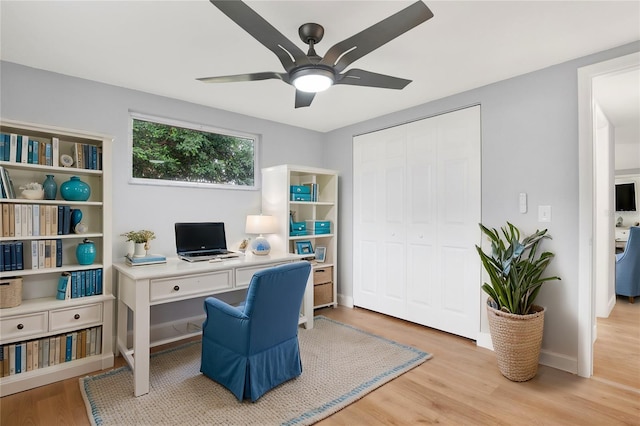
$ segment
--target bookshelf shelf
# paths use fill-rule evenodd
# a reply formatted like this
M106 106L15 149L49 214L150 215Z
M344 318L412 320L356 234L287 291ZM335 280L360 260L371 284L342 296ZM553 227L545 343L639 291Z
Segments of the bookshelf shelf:
M0 377L0 397L113 366L113 323L114 297L112 289L111 204L111 138L104 135L2 119L0 123L1 145L0 166L7 171L16 197L20 196L19 187L30 182L42 183L47 175L54 175L58 188L55 200L32 200L17 198L1 198L0 246L22 245L22 269L2 263L1 280L22 278L21 304L17 306L0 309L0 354L3 359L12 359L11 349L18 345L36 348L45 341L63 340L63 349L68 339L78 340L91 330L97 335L96 352L70 352L73 356L50 365L42 365L42 358L34 358L19 374L9 368L10 362L3 361ZM85 285L95 284L101 272L101 293L64 300L55 299L59 279L64 271L86 276ZM67 218L71 209L79 209L88 232L76 235L71 229L61 230L53 219L43 219L36 225L37 217L35 211L45 209L53 216L55 211ZM88 201L69 201L61 199L60 186L72 176L77 176L90 185L91 195ZM31 156L18 162L14 152L7 162L3 149L16 149L6 144L7 140L17 140L16 136L30 145L47 146L47 158ZM96 261L90 265L76 264L75 249L85 237L93 240L97 249ZM53 258L54 248L46 255L51 264L60 266L44 267L33 260L40 260L39 242L58 240L55 252L61 254L61 258ZM63 167L55 156L70 155L80 167ZM41 232L40 224L46 224L46 232ZM22 226L19 233L14 230L17 225ZM62 206L58 210L51 206ZM15 217L20 214L20 222ZM85 153L83 160L81 150Z

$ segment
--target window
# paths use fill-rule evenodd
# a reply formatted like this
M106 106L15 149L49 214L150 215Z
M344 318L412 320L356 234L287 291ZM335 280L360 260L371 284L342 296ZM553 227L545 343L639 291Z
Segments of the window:
M177 185L234 188L239 189L254 189L258 188L256 172L258 168L257 147L258 136L217 129L195 124L169 120L132 113L131 127L132 153L132 182L167 185Z

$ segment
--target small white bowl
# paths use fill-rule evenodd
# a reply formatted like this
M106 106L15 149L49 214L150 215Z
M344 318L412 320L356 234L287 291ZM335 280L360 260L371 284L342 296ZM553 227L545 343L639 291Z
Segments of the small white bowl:
M23 190L21 194L22 194L23 198L31 200L40 200L44 199L44 191L43 189L39 190L33 190L25 189L27 190Z

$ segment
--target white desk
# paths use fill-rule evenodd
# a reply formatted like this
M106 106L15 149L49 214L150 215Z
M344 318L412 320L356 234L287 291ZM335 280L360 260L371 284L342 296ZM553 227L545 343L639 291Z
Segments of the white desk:
M149 392L150 318L150 306L234 291L247 288L254 273L264 268L301 260L301 256L287 253L256 256L249 254L237 258L215 263L205 262L190 263L176 258L168 258L166 264L138 266L132 267L120 262L113 264L117 274L118 300L116 353L120 352L132 369L134 377L134 395L139 396ZM313 328L313 275L310 274L303 300L302 313L299 321L307 328ZM128 308L133 312L133 348L128 348ZM161 343L183 339L200 333L199 332L163 340Z

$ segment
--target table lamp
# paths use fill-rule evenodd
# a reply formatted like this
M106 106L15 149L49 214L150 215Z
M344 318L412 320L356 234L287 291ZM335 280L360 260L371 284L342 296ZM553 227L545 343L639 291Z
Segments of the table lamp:
M252 252L256 255L265 255L269 254L271 248L269 242L262 234L274 233L277 230L275 217L267 215L248 215L246 219L246 227L245 232L248 234L259 234L259 236L252 242L251 247Z

